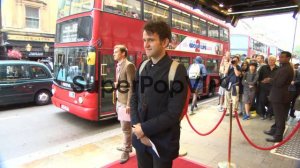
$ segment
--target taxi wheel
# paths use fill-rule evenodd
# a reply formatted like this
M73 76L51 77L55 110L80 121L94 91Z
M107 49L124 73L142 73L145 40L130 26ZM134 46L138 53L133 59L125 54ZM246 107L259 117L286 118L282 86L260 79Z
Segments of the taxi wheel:
M35 103L38 105L45 105L50 103L51 99L51 93L49 91L45 90L40 90L42 91L37 92L35 96Z

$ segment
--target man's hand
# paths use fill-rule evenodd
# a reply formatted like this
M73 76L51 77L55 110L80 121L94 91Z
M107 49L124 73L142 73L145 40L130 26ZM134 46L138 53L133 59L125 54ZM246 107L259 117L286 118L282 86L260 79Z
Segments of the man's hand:
M137 139L139 139L143 137L144 135L143 131L141 127L141 125L139 122L138 124L131 126L134 128L132 129L133 133L137 136Z
M147 146L151 147L153 145L150 143L150 139L148 137L144 136L145 137L140 138L141 143Z
M130 106L126 106L126 113L129 114L130 114Z
M260 82L263 83L270 83L271 82L271 78L267 77L269 78L265 78Z

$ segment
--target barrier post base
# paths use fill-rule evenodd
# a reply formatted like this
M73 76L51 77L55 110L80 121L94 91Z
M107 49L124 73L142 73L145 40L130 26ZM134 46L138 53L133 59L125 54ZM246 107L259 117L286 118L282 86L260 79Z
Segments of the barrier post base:
M230 164L226 161L222 162L219 162L218 164L218 168L236 168L236 165L234 163L230 163Z

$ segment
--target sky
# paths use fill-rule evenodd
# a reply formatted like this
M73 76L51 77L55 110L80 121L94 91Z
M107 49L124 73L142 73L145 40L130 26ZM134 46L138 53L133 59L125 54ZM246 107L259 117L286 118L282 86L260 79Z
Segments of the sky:
M262 34L267 36L272 39L276 41L277 45L284 50L291 51L293 51L292 50L296 22L296 21L297 20L292 17L293 13L288 13L284 14L280 14L261 17L242 19L245 22L249 25L254 28L254 30L259 32ZM298 16L298 21L295 42L295 46L300 45L300 16ZM239 25L236 27L239 28Z

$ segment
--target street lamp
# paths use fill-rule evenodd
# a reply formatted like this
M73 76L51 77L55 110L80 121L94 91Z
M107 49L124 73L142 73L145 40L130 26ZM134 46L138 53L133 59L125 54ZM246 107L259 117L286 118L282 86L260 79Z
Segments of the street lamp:
M26 51L29 52L31 51L32 47L29 43L26 45Z
M47 57L47 53L48 53L50 47L46 44L48 43L46 43L43 48L45 52L45 57Z
M44 46L44 51L47 52L48 52L50 47L46 44Z
M30 50L31 52L32 46L28 43L25 48L27 52L27 60L29 56L29 54Z

